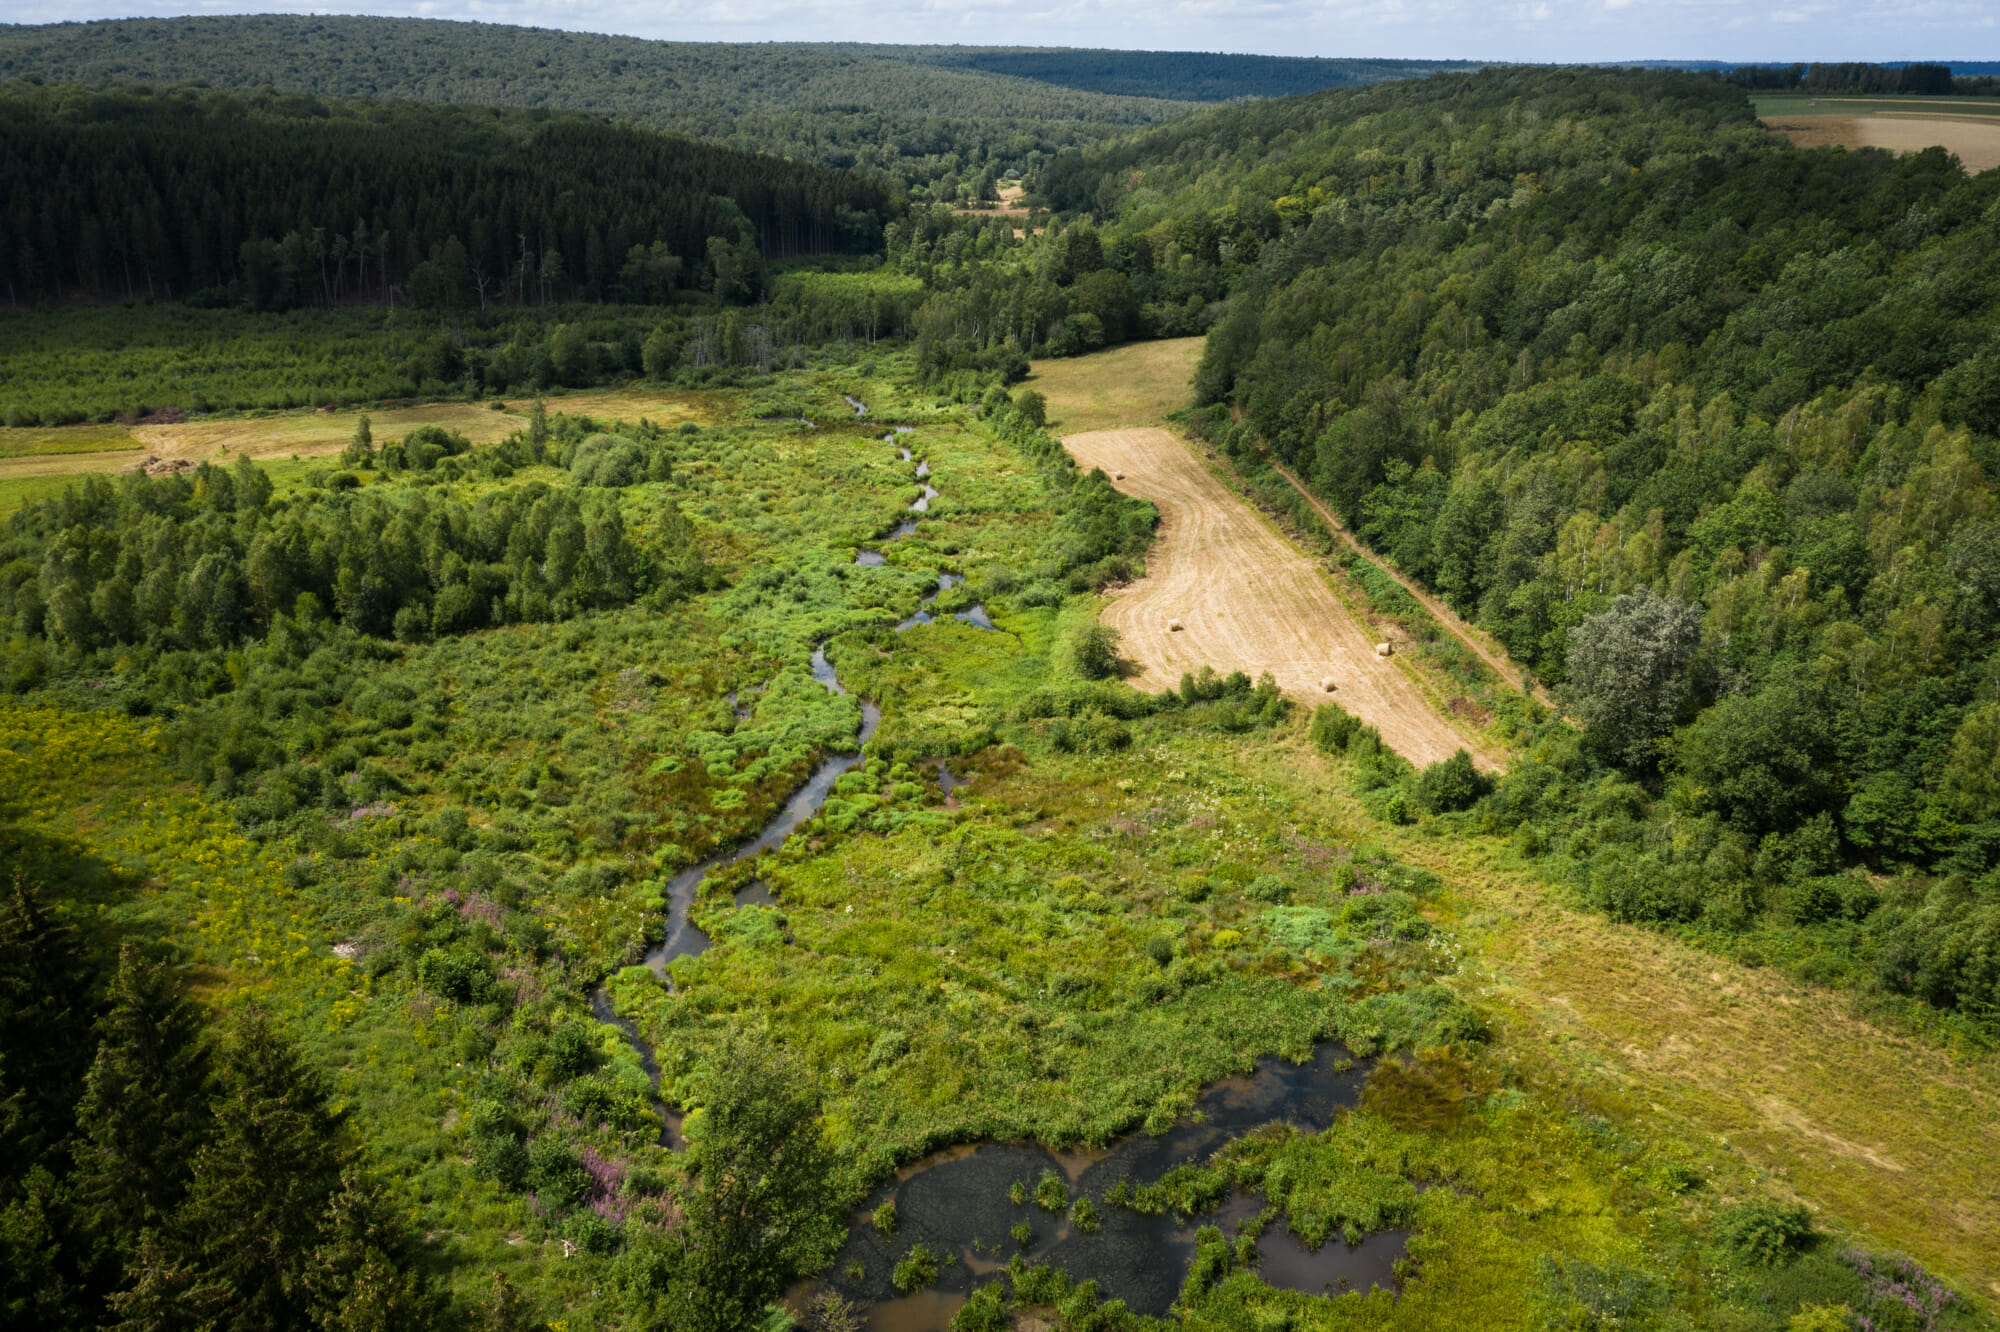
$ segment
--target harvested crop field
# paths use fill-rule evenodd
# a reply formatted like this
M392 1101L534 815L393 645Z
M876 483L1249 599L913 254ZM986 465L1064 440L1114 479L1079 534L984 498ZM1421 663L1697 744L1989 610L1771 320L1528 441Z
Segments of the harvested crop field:
M1103 467L1121 490L1154 502L1163 516L1158 540L1148 556L1148 577L1114 594L1100 621L1120 632L1124 653L1144 667L1134 684L1151 692L1173 687L1183 673L1209 665L1220 671L1270 672L1284 690L1310 703L1332 699L1379 731L1390 747L1414 763L1426 766L1464 747L1489 766L1496 758L1449 724L1395 658L1377 655L1373 638L1345 609L1318 568L1245 501L1227 489L1184 442L1163 428L1132 428L1074 433L1063 440L1082 467ZM1330 677L1337 687L1330 695L1322 685Z
M1775 115L1763 117L1763 123L1801 147L1840 146L1849 148L1874 147L1905 154L1940 145L1958 157L1967 171L1975 174L2000 166L2000 116L1953 116L1924 113L1879 112L1872 114L1850 115L1835 114Z

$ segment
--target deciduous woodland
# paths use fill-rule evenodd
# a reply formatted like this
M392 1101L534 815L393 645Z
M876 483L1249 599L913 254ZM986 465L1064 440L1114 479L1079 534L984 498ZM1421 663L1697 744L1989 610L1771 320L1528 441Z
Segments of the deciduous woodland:
M0 272L0 1023L0 1318L16 1328L1009 1329L1707 1328L1762 1332L1994 1328L2000 1274L2000 181L1944 154L1797 148L1758 125L1741 73L1303 62L1066 50L777 46L742 52L471 25L264 17L0 32ZM1175 534L1132 464L1081 468L1064 442L1091 430L1186 452L1187 494L1277 551L1339 629L1323 663L1259 664L1276 632L1204 636L1223 657L1179 674L1140 658L1191 620L1125 639L1108 627ZM273 91L176 86L202 66L224 87L286 34L309 36ZM1467 747L1421 766L1397 750L1388 697ZM1246 574L1201 613L1220 624L1289 615ZM1816 68L1788 82L1855 90L1932 73ZM685 114L632 99L678 70Z

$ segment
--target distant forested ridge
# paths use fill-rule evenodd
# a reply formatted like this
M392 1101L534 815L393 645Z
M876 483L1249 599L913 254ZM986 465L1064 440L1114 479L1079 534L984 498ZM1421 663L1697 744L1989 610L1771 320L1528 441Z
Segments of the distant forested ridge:
M1990 67L1949 64L1942 62L1909 62L1894 64L1845 62L1779 65L1742 65L1716 71L1727 82L1760 91L1795 91L1816 94L1909 94L1933 96L1960 94L1989 95L2000 90L2000 82Z
M1027 169L1063 147L1184 113L1193 102L1110 96L972 70L940 68L882 56L883 48L769 44L676 43L490 24L368 17L264 15L127 20L0 29L0 81L33 78L90 85L203 81L220 88L266 88L305 94L583 112L827 166L877 169L909 184L940 182L947 188L987 167Z
M385 299L398 287L420 303L461 308L585 299L663 300L676 286L701 285L728 297L763 257L878 249L883 222L894 213L891 191L877 180L570 116L407 105L334 104L297 96L133 89L103 93L15 84L0 93L0 174L10 185L0 212L0 270L11 302L190 297L199 294L260 309Z
M1040 180L1052 205L1105 218L1103 250L1227 276L1230 295L1197 374L1211 435L1246 466L1285 462L1371 545L1491 632L1564 698L1584 733L1561 732L1513 764L1491 812L1613 914L1735 934L1773 921L1798 929L1827 977L1865 968L1886 988L1990 1021L2000 1003L2000 339L2000 171L1968 178L1945 152L1800 151L1757 128L1743 90L1698 73L1508 69L1216 110L1058 161ZM1853 869L1917 874L1892 891Z
M0 80L31 78L88 85L203 81L221 88L272 88L315 95L458 103L592 113L824 165L881 170L908 186L935 186L948 197L988 168L1030 170L1066 147L1185 113L1197 104L1427 74L1455 63L1347 60L1038 48L927 47L867 44L683 43L489 24L355 16L262 15L145 19L0 28Z
M844 44L833 49L950 68L963 68L1109 95L1203 102L1232 101L1255 97L1281 97L1397 79L1418 78L1443 71L1476 69L1480 61L1329 58L1172 51L1150 51L1040 47L998 48L942 46L888 47Z

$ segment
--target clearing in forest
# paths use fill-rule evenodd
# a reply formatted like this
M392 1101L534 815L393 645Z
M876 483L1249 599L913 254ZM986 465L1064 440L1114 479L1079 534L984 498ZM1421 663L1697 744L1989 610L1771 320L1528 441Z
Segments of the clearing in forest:
M1391 749L1422 766L1467 748L1486 766L1499 766L1497 757L1454 728L1394 658L1378 656L1370 628L1348 612L1317 565L1216 477L1193 449L1166 428L1146 424L1185 404L1188 379L1202 341L1182 338L1039 366L1032 384L1047 396L1052 418L1081 467L1103 467L1121 491L1152 501L1161 511L1160 535L1148 556L1148 577L1116 593L1099 618L1121 634L1124 652L1144 668L1133 684L1153 692L1176 686L1182 673L1212 665L1218 672L1270 673L1289 694L1315 702L1333 699L1380 732ZM1123 424L1117 429L1075 428Z
M1378 656L1372 634L1341 605L1321 570L1243 499L1229 491L1183 441L1164 428L1144 427L1067 435L1065 442L1082 467L1102 467L1124 492L1152 501L1161 511L1161 526L1144 579L1115 593L1099 619L1120 633L1124 653L1144 666L1134 685L1153 692L1173 687L1184 673L1212 665L1219 672L1271 673L1285 692L1312 702L1334 700L1380 732L1390 748L1420 766L1443 760L1462 747L1494 767L1496 758L1450 725L1393 657ZM1330 677L1337 687L1330 695L1323 686Z
M494 443L521 428L534 399L509 399L507 411L495 411L485 403L449 402L406 407L305 411L261 416L208 418L179 422L0 430L0 483L23 478L130 470L146 459L199 461L325 456L340 453L353 437L358 415L367 410L376 445L431 424L465 436L474 444ZM623 389L584 392L546 399L549 412L633 420L644 416L661 423L704 418L681 394L670 397L663 392Z

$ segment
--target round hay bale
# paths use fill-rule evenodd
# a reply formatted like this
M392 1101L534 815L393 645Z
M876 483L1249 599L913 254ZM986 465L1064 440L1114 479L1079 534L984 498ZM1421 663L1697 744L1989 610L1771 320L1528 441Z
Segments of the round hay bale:
M1172 632L1181 632L1184 628L1182 621L1176 618L1169 621L1168 629Z
M1380 657L1388 657L1392 655L1394 650L1390 642L1385 641L1377 644L1374 649L1376 654Z
M1121 480L1125 479L1125 474L1122 472L1114 473L1114 480Z
M1328 677L1321 681L1323 691L1329 693L1335 692L1337 687L1334 678Z

